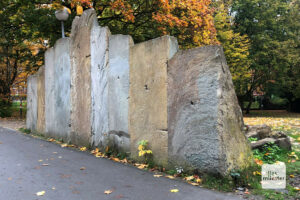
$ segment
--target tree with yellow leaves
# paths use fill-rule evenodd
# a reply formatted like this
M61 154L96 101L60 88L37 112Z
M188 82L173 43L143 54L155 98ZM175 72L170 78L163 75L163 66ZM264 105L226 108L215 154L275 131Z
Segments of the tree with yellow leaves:
M249 95L249 91L252 75L251 77L251 72L250 67L251 61L249 58L249 54L250 42L247 35L242 35L239 33L233 31L232 22L229 12L228 8L221 2L216 8L215 22L215 26L217 30L217 37L223 47L227 62L230 68L236 92L240 103L243 108L243 100L247 99L247 95Z

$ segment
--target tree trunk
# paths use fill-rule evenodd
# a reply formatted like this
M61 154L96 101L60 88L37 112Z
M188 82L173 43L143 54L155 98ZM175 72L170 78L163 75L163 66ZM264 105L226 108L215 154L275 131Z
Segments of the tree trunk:
M251 107L253 100L252 96L251 98L250 96L249 103L247 106L246 110L246 114L249 114L250 112Z

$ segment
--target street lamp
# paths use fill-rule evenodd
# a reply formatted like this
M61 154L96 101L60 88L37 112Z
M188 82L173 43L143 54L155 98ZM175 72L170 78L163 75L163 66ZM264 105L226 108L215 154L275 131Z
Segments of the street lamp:
M66 21L67 20L69 16L69 12L68 12L67 8L63 7L65 8L55 11L55 15L58 20L61 21L62 34L62 38L65 38L64 29L64 21Z

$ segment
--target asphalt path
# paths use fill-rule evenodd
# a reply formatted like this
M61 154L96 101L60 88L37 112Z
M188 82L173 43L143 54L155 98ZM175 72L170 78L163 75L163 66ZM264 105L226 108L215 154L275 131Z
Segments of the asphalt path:
M125 200L215 200L220 200L225 199L232 200L242 198L233 194L227 194L209 190L203 188L190 185L180 180L172 180L164 177L156 178L153 173L107 159L94 157L87 152L82 152L67 148L63 148L56 144L28 136L16 131L0 127L0 200L33 200L37 199L46 200L110 200L118 199ZM37 196L36 192L45 191L44 196ZM178 193L171 193L170 189L179 189ZM111 194L103 194L107 190L111 190Z

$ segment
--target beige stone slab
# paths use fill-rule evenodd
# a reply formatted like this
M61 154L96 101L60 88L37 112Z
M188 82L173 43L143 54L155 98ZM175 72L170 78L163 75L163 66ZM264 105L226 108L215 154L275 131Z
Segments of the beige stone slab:
M134 45L130 50L130 76L129 103L129 131L131 139L131 152L133 157L137 157L137 152L138 142L142 140L148 140L150 149L153 151L154 159L156 163L165 165L167 162L168 149L167 100L167 63L177 50L177 42L175 38L167 36Z
M38 74L37 87L37 99L38 97L37 104L38 104L37 109L37 132L41 133L45 133L45 70L44 66L42 66L37 73Z

